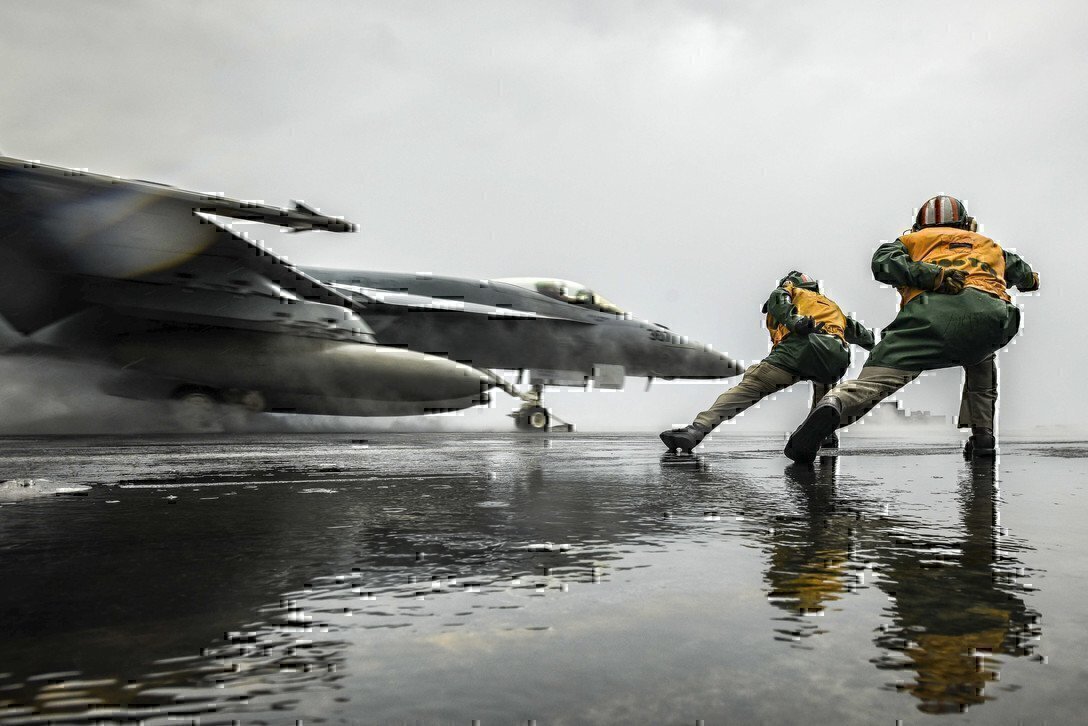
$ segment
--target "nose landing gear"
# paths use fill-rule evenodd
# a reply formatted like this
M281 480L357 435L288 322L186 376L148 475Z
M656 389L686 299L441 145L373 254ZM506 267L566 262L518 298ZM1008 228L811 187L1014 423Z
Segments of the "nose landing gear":
M534 432L563 431L570 432L574 430L574 425L561 420L542 405L543 386L536 384L532 385L530 391L523 393L516 391L512 385L507 384L505 392L524 401L523 405L509 415L514 418L516 427L521 431ZM553 425L553 420L559 422Z
M526 404L513 414L517 428L524 430L541 431L546 431L549 426L551 417L549 411L544 407L530 404Z

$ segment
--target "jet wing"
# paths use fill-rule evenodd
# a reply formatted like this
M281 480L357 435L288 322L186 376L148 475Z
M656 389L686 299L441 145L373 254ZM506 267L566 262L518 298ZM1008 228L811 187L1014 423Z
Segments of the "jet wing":
M354 225L298 203L290 210L136 180L129 180L0 157L0 312L20 333L29 334L97 306L112 309L126 316L179 323L209 324L374 342L373 333L360 317L361 304L294 267L261 245L245 238L212 217L225 217L280 225L294 230L317 229L352 232Z
M354 232L357 227L341 218L324 215L314 208L296 200L292 209L285 209L267 205L262 202L231 199L221 195L190 191L160 183L91 173L85 170L51 166L36 162L0 156L0 173L20 178L26 183L45 183L49 180L76 180L72 186L77 186L88 194L121 190L142 196L146 200L171 199L184 204L193 211L270 224L290 228L296 231L319 229L336 232Z
M590 325L589 321L568 317L552 315L506 307L467 302L463 300L432 297L368 287L338 283L328 283L329 287L353 296L356 300L372 306L383 305L402 309L435 312L447 312L486 316L491 319L510 320L540 320L559 321Z

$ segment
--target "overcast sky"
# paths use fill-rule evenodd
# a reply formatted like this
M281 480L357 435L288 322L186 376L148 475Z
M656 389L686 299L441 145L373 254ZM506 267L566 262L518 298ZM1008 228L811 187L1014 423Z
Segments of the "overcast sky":
M754 363L769 350L759 308L779 277L795 267L823 280L827 293L873 328L893 319L899 296L872 280L868 263L874 247L910 226L914 209L936 193L964 198L988 235L1022 254L1043 275L1043 292L1017 298L1025 313L1021 336L1001 354L1002 422L1006 430L1081 423L1087 399L1077 372L1087 352L1076 291L1085 261L1082 205L1088 196L1088 52L1088 7L1080 2L313 2L159 2L15 0L0 7L0 149L7 155L282 204L295 197L360 224L358 234L260 235L297 264L429 272L470 277L555 276L583 282L633 312ZM648 430L691 420L722 388L714 384L643 387L631 380L627 393L558 394L549 398L557 413L590 428L621 422ZM901 396L908 407L955 413L962 373L949 369L913 385ZM808 403L805 385L741 419L739 427L792 427ZM499 425L512 400L462 418L473 425ZM16 370L3 383L9 397L26 395Z

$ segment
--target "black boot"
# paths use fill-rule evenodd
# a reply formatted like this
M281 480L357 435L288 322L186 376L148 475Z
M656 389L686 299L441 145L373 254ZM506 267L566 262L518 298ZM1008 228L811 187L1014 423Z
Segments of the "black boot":
M785 455L797 463L808 464L814 461L824 439L835 432L841 422L841 404L835 397L827 397L811 410L809 414L799 427L795 430L788 441L784 450Z
M965 445L964 450L964 456L968 459L994 458L996 455L996 439L993 433L992 429L980 427L972 427L972 433Z
M670 451L681 451L689 453L702 441L708 431L697 425L693 424L683 428L674 429L662 432L659 436L663 442Z
M821 448L830 449L837 449L839 446L839 437L834 432L825 437L821 444Z

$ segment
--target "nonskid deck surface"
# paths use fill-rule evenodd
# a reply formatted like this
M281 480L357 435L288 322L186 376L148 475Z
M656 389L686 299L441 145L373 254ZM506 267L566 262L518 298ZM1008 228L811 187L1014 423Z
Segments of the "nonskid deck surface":
M903 441L848 438L807 467L793 466L782 454L782 436L713 436L693 454L665 454L655 433L641 434L357 434L297 436L3 439L0 477L91 486L85 491L0 502L0 578L6 637L0 643L0 722L214 719L247 722L322 718L345 722L486 720L617 721L871 722L952 710L980 723L1072 722L1088 703L1079 681L1088 647L1087 585L1079 573L1087 538L1081 514L1088 445L1007 439L994 466L966 463L958 440Z

